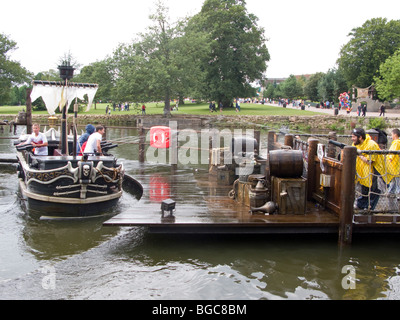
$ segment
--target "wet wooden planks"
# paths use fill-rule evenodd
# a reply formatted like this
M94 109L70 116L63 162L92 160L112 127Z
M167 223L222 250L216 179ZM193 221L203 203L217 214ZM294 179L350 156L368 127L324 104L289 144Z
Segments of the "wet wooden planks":
M142 199L134 206L105 222L103 226L136 227L146 227L150 233L209 234L289 234L338 233L339 221L338 215L327 211L313 202L308 202L306 214L276 215L251 214L249 207L232 199L228 195L233 187L218 184L209 176L208 171L189 173L183 169L177 172L157 172L157 174L144 174L136 177L143 185L144 191ZM170 198L176 202L176 209L172 217L166 212L162 216L161 209L161 200L157 196L159 192L163 195L168 194Z
M192 203L176 203L176 210L171 217L169 213L161 214L161 205L149 203L142 204L105 222L104 226L141 227L147 227L150 233L211 234L239 233L252 234L298 234L333 233L338 233L339 218L335 215L322 210L313 210L313 204L310 204L311 210L304 215L273 215L251 214L248 207L226 197L219 196L203 197L203 201L194 206Z

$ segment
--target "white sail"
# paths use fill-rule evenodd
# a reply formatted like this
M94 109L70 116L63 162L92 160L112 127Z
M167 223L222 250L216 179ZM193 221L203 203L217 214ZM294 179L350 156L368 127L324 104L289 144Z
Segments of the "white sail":
M89 111L93 102L96 93L98 89L98 86L88 86L82 85L64 86L59 83L42 82L40 83L34 83L33 88L31 95L32 102L36 101L41 96L46 106L47 110L50 115L54 115L57 108L60 107L60 112L67 101L68 101L68 109L76 97L83 100L85 95L89 96L88 97L88 105L86 111Z

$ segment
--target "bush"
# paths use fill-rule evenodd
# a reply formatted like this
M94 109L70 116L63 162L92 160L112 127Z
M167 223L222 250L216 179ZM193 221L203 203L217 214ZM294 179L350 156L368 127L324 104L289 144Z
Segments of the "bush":
M376 128L381 129L383 130L387 128L387 125L384 118L371 118L370 117L369 122L367 126L367 129L372 129Z

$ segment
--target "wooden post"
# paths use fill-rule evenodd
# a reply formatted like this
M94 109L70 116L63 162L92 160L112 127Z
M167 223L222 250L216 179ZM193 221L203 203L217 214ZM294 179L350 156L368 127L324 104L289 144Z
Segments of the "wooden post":
M327 153L328 157L332 158L336 158L336 147L334 145L330 144L329 143ZM336 132L329 132L329 140L337 141L337 136Z
M178 147L179 149L178 140L178 125L176 121L170 121L169 124L170 129L171 127L170 146L169 151L170 163L174 170L176 170L178 166ZM171 116L170 113L169 116Z
M61 151L62 155L68 155L68 141L67 122L67 107L69 104L68 100L62 110L61 130ZM68 80L65 80L65 96L67 96Z
M260 154L261 140L261 132L259 130L255 130L254 133L254 137L257 142L258 146L255 150L257 154Z
M345 147L342 152L342 160L343 166L341 183L342 187L341 192L340 223L339 228L339 244L342 245L351 244L352 240L353 223L353 219L354 209L353 207L355 198L355 183L356 169L357 149L354 147Z
M316 172L315 157L317 154L317 152L319 140L311 138L308 141L309 145L308 152L308 166L307 187L307 198L310 202L313 198L313 193L316 189Z
M145 161L145 130L141 124L139 127L139 161L140 163L144 163Z
M291 147L293 150L294 146L294 135L286 134L288 135L285 135L284 145L287 146Z
M26 104L26 116L27 134L32 134L32 106L31 95L32 89L27 89Z
M268 134L268 151L274 150L275 148L275 132L273 131L269 131Z
M74 105L74 110L73 127L73 157L75 158L77 155L77 134L78 136L77 129L77 121L78 107L77 101L76 101ZM75 99L77 100L77 98Z

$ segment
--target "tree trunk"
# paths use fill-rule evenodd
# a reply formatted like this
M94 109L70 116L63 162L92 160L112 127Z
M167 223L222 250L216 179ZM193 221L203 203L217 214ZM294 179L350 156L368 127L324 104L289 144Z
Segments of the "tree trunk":
M169 117L171 116L170 99L170 95L169 90L166 91L165 100L164 113L164 117L170 118Z

